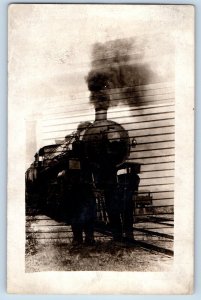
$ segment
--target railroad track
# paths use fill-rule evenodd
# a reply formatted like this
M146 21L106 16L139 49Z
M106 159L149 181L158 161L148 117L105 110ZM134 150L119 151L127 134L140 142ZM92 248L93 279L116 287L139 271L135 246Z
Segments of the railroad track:
M123 237L120 242L121 246L138 247L142 248L148 251L153 251L164 254L168 256L174 256L173 247L173 226L172 222L168 223L166 218L166 222L160 218L158 223L156 219L145 222L136 223L133 229L134 231L135 241L129 241ZM46 216L27 216L26 235L27 239L37 240L41 243L55 243L53 242L70 243L72 240L72 234L71 227L67 225L63 222L58 222ZM95 232L95 240L100 241L112 240L112 235L110 230L108 226L102 224L97 226Z
M133 228L134 232L135 240L129 240L123 237L119 242L125 245L136 247L136 246L140 247L149 251L154 251L162 253L169 256L174 256L174 253L172 249L165 247L166 244L167 246L167 242L171 244L171 248L173 248L173 239L174 239L172 235L158 232L152 230L140 229L136 227ZM112 234L108 227L104 225L103 225L96 228L96 231L101 233L105 235L106 236L111 236ZM142 240L139 239L139 236L137 236L136 232L138 232L142 233L146 235L146 241ZM150 239L150 237L154 237L153 236L157 238L155 239ZM164 246L161 246L161 242L162 242ZM158 238L159 240L156 239Z

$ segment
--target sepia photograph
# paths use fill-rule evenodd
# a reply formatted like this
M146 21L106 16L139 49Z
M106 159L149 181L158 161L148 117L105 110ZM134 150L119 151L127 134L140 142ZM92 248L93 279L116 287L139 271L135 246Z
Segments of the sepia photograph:
M8 290L23 293L132 293L140 294L155 293L191 293L193 284L193 161L194 65L193 61L194 37L194 11L191 5L125 5L37 4L14 4L9 6L8 16L8 97L9 129L8 216ZM111 280L118 277L123 286L110 285ZM54 282L53 286L49 288L49 282ZM175 277L174 284L168 283ZM184 279L179 278L184 271ZM70 278L69 285L64 283ZM17 253L19 262L15 258Z

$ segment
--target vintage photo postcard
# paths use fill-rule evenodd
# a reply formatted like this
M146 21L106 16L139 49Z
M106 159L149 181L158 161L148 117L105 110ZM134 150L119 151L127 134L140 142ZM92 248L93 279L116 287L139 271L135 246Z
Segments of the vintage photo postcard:
M13 4L8 7L8 214L7 222L8 232L7 288L9 293L34 294L192 294L194 281L194 136L194 7L190 5L127 5L63 4Z

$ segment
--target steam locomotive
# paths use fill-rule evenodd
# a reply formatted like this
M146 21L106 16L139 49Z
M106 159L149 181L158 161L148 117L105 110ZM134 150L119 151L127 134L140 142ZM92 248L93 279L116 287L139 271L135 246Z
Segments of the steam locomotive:
M96 225L104 224L110 226L118 234L128 236L132 234L133 222L133 195L138 189L139 182L140 164L128 161L128 159L131 148L136 146L136 139L130 140L128 133L121 125L111 120L107 120L107 109L100 108L96 110L94 123L84 122L79 124L76 131L66 137L63 143L46 146L42 148L36 153L34 161L26 172L26 206L28 210L35 205L41 211L55 219L64 221L68 224L72 224L72 211L81 205L83 201L95 214ZM95 198L95 205L89 204L94 202Z

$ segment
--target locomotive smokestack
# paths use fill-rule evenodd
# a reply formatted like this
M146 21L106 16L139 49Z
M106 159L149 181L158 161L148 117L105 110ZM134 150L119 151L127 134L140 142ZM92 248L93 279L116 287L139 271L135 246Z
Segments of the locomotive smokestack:
M95 121L106 120L107 118L107 109L96 108L95 111Z

